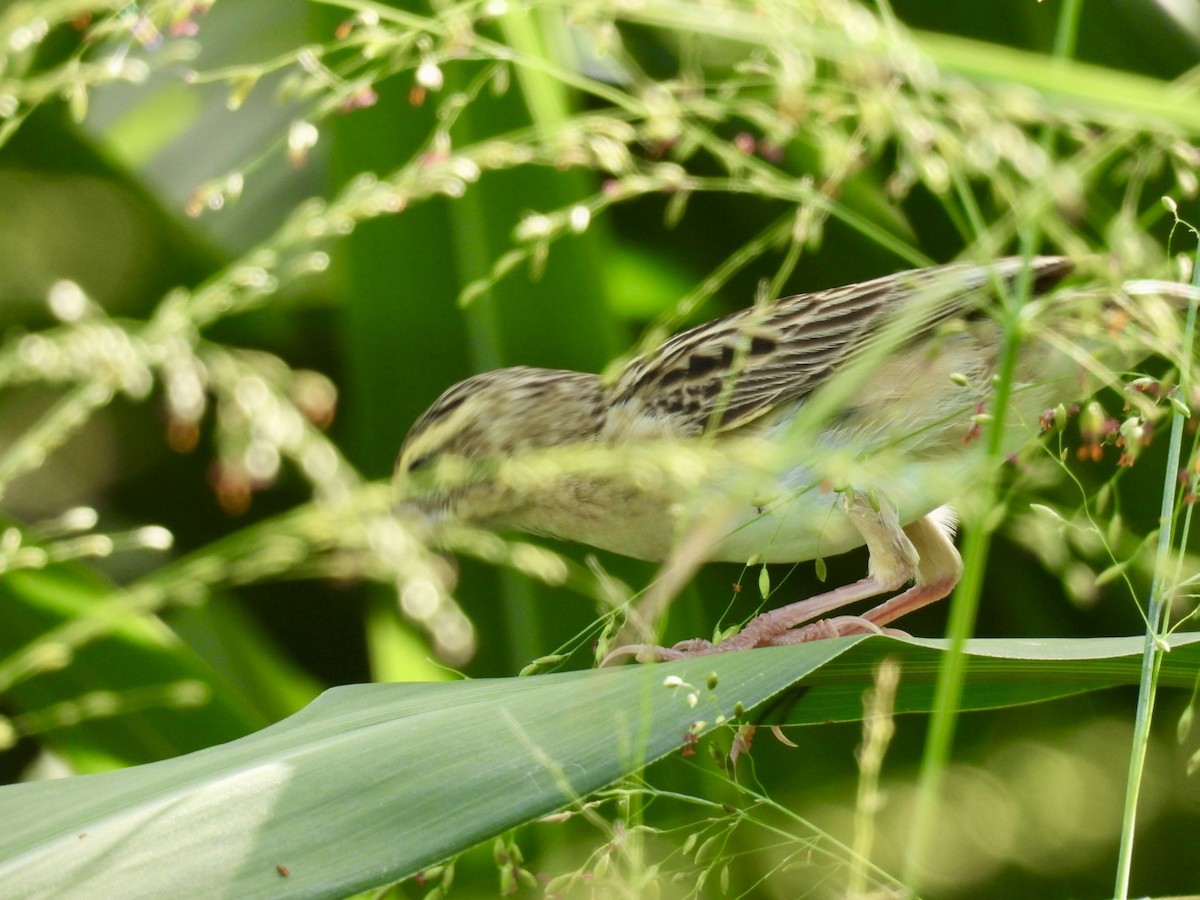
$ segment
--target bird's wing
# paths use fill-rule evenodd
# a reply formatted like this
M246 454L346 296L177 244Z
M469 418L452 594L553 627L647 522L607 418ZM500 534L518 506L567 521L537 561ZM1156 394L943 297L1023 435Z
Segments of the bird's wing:
M874 349L885 354L945 321L975 308L995 291L988 290L989 284L1011 284L1021 270L1023 260L1013 257L986 264L958 263L903 272L862 283L785 298L768 305L743 310L672 337L654 351L630 361L610 391L610 409L624 410L626 422L669 421L673 432L692 435L737 429L784 404L809 394L853 356ZM1036 257L1031 261L1033 293L1044 293L1071 271L1072 263L1063 257Z

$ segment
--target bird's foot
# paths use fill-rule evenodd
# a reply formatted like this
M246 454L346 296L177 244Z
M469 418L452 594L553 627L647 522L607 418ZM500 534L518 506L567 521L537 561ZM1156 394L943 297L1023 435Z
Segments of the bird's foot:
M600 662L601 667L607 666L618 660L631 657L640 662L658 661L663 662L706 655L716 652L720 646L704 639L698 638L682 641L670 647L648 644L633 644L621 646L609 652Z
M900 637L910 637L908 633L900 629L883 627L866 617L847 615L820 620L797 628L790 629L766 639L756 646L780 646L861 634L873 634Z
M951 540L949 525L932 514L900 528L890 506L879 512L864 501L847 509L872 554L869 577L760 614L739 631L715 644L702 639L684 641L669 648L646 644L626 645L610 652L601 665L631 655L642 661L666 661L762 647L784 645L859 634L886 634L907 636L904 632L885 627L901 616L948 596L961 575L961 560ZM911 579L917 583L859 616L819 617L857 601L878 596L898 588Z
M717 644L701 638L682 641L670 647L648 644L632 644L613 649L601 662L602 667L624 658L632 657L641 662L657 661L662 662L710 655L744 649L795 644L859 634L882 634L907 637L907 633L901 630L881 627L863 616L840 616L809 623L803 626L759 635L753 643L738 638L747 632L732 635Z

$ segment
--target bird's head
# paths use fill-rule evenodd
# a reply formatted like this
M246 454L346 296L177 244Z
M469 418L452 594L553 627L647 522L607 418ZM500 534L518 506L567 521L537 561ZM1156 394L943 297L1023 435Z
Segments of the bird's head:
M473 376L449 388L415 422L402 445L395 469L395 482L400 502L436 519L448 518L470 522L505 522L522 503L521 492L504 483L499 473L500 464L526 454L595 441L604 423L604 405L599 377L594 374L514 366Z

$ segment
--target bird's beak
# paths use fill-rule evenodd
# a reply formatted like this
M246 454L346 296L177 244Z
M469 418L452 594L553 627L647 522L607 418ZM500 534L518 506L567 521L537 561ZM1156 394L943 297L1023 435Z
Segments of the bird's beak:
M423 498L412 497L405 494L402 485L397 485L391 509L394 516L424 543L431 543L434 535L448 523L450 517L445 504Z

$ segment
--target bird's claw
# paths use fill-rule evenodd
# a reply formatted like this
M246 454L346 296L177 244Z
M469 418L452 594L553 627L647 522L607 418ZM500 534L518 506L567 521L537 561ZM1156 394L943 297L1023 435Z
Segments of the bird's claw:
M800 627L790 628L775 634L760 635L751 645L738 641L737 633L718 643L699 638L682 641L670 647L647 644L632 644L619 647L609 652L599 664L603 667L625 657L632 657L641 662L664 662L709 655L722 652L771 646L781 646L860 634L875 634L908 637L907 633L898 629L881 627L869 619L859 616L840 616L812 622Z
M600 662L601 667L610 666L614 661L627 657L632 657L640 662L663 662L706 655L715 651L720 646L704 639L697 638L680 642L669 648L652 644L629 644L611 650Z

